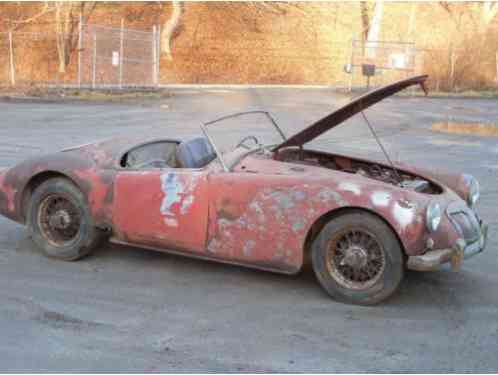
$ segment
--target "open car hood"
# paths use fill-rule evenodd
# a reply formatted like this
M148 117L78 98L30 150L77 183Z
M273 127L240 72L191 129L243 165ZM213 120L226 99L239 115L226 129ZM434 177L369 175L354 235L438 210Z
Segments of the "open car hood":
M371 91L362 95L340 108L301 131L274 148L273 152L285 147L295 146L299 147L312 140L358 113L378 102L410 86L420 84L425 93L427 93L424 83L428 77L427 75L420 75L393 83Z

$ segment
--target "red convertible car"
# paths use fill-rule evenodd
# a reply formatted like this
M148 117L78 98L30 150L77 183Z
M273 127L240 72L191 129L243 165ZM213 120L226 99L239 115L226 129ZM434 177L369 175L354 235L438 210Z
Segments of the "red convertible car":
M289 274L299 273L306 256L310 256L317 279L329 295L338 300L358 304L376 304L394 293L402 280L405 269L423 271L434 270L447 263L457 271L463 259L481 252L485 248L487 229L475 211L479 195L479 183L469 175L435 175L422 169L391 162L382 163L304 148L305 144L382 99L412 85L423 85L428 76L417 76L382 87L359 97L288 139L267 112L250 112L225 117L201 126L204 136L188 140L166 139L119 139L80 146L25 161L14 167L0 171L0 214L29 227L34 241L46 255L63 260L78 260L94 249L104 237L113 242ZM243 122L254 114L263 116L269 121L246 122L245 126L221 127L228 121ZM252 126L267 125L260 131L251 132Z

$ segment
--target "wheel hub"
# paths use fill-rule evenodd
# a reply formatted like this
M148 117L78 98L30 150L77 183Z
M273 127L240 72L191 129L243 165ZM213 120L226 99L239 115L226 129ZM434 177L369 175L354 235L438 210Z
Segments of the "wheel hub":
M51 194L44 199L40 204L38 211L38 221L41 233L52 245L60 247L67 245L77 238L80 228L81 220L80 211L72 201L65 196L57 194Z
M347 265L356 269L360 269L366 266L368 259L368 255L367 250L361 247L354 245L345 250L345 254L343 259L341 260L340 265Z
M327 265L330 274L338 283L347 288L360 290L368 288L377 282L383 273L385 266L385 255L383 249L375 235L361 228L348 228L341 232L331 239L329 244L328 261Z
M57 229L65 229L69 227L71 223L71 219L70 215L67 211L63 210L58 210L58 211L51 215L50 214L49 220L49 224L52 228Z

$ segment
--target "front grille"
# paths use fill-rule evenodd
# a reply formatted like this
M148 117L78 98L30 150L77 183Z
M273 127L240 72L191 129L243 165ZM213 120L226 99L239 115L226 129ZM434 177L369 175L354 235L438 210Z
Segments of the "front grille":
M474 226L466 213L462 212L458 212L458 213L451 215L452 221L455 226L457 231L461 234L464 240L468 243L476 241L479 239L479 228Z
M463 238L467 244L474 242L478 240L480 236L480 225L479 220L476 214L468 206L464 201L454 201L448 205L447 210L447 215L455 229L459 234Z

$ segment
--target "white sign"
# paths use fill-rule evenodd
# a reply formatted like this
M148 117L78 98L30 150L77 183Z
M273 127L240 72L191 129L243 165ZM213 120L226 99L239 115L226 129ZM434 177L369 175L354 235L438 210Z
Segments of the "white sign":
M117 51L113 51L112 54L112 65L114 66L118 66L119 64L119 52Z
M398 69L402 69L406 68L406 55L403 53L392 53L390 56L389 60L389 64L391 68Z

